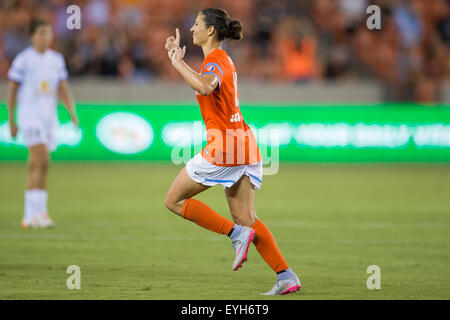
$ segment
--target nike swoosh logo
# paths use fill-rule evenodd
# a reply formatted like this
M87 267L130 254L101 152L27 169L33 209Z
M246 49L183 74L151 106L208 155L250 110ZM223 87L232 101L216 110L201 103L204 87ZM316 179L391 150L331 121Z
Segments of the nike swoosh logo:
M293 283L288 284L287 283L286 288L289 289L297 285L297 283L295 282Z

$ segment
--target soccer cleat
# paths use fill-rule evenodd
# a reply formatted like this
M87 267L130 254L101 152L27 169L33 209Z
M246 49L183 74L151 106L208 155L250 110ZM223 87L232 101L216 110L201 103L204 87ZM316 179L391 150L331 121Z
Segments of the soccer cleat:
M52 221L47 213L45 213L36 217L40 228L50 228L54 227L54 222Z
M247 259L247 255L248 249L255 235L255 231L250 227L242 226L241 232L236 240L232 241L232 245L235 252L235 259L233 263L232 268L234 271L238 270Z
M39 228L39 224L37 219L34 217L30 219L23 219L21 222L21 227L24 229L31 229L29 228L35 229Z
M277 280L275 284L271 290L265 293L261 293L261 295L282 295L295 292L299 290L301 288L301 284L300 281L297 276L296 276L283 280Z

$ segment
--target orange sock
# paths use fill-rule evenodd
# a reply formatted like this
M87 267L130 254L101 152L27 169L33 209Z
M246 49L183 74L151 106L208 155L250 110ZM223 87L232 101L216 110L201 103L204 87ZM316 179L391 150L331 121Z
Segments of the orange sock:
M268 228L261 220L258 220L251 226L255 231L256 238L252 241L255 245L257 250L261 256L270 267L277 273L290 267L286 264L286 262L278 248L272 234Z
M194 199L187 199L182 210L182 216L183 218L194 222L200 226L211 231L221 234L228 234L234 226L234 223L228 220L217 213L204 203L198 200Z

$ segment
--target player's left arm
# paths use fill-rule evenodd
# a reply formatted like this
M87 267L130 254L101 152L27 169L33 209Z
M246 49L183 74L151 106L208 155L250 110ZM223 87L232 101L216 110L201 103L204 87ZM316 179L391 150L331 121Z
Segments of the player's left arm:
M58 95L64 106L66 107L70 114L71 120L74 124L74 125L78 126L79 124L78 118L76 113L76 109L72 93L69 84L67 80L63 80L59 82L58 91Z
M71 120L75 126L79 126L79 122L77 117L75 104L72 92L69 85L68 80L68 71L67 71L64 59L61 54L58 61L59 67L59 76L58 93L58 97L70 114Z
M20 84L14 81L9 80L8 82L7 93L7 98L6 102L8 113L8 119L10 128L11 136L15 138L17 136L18 130L17 124L16 124L14 116L14 112L16 104L17 98L17 93L19 89Z

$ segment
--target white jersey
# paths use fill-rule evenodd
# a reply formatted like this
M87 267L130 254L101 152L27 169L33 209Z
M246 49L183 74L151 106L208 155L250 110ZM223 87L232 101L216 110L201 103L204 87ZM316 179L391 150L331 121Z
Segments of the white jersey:
M20 84L17 100L18 113L18 122L19 126L26 127L37 125L55 126L57 121L58 86L60 82L67 79L68 75L63 56L59 53L53 50L47 49L43 55L37 51L32 47L29 47L16 56L8 73L8 79Z

